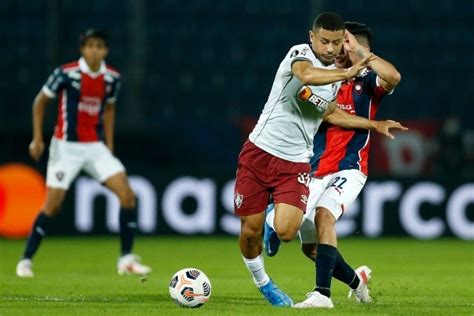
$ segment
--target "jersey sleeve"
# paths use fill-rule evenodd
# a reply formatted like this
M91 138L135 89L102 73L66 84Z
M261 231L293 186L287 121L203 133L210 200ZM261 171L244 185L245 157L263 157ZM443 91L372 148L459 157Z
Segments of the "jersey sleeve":
M64 87L65 81L65 75L61 68L59 67L53 71L44 85L43 84L42 91L43 93L50 98L55 98L58 92Z
M107 86L106 97L106 103L116 103L117 101L119 91L121 87L121 81L120 77L114 77L114 78L111 83L110 82Z
M378 76L375 72L376 71L371 71L366 75L366 80L368 84L368 92L375 98L379 100L385 96L385 95L389 95L393 93L394 90L388 92L381 86L379 82L380 78Z
M292 66L294 62L299 61L305 61L309 62L313 65L313 62L310 56L310 51L309 47L305 46L301 47L293 47L290 51L288 56L290 64L290 68Z

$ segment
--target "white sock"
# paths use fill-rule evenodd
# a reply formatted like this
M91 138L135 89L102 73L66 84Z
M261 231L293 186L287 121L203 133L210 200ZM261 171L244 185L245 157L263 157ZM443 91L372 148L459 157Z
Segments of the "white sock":
M242 256L244 262L251 274L252 274L254 282L257 286L257 287L261 287L265 285L270 281L269 277L265 271L263 260L263 257L260 253L260 255L253 259L248 259Z
M267 225L269 225L274 231L274 225L275 211L273 210L272 212L268 213L266 217L266 221Z

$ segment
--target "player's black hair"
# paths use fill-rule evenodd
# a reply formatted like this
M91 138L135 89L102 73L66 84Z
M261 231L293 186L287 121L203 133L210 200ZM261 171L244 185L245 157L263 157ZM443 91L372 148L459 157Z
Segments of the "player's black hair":
M362 36L366 38L368 42L369 46L371 46L373 36L371 28L367 25L362 23L356 22L351 22L347 21L349 22L345 22L345 28L351 33L356 36Z
M333 12L325 12L323 13L322 13L316 17L313 23L313 31L318 30L322 28L326 30L333 31L343 30L344 28L344 21L342 17L338 14Z
M79 43L80 47L83 47L89 39L93 38L98 39L104 41L105 45L108 46L108 36L105 32L101 30L91 29L87 29L86 31L79 36Z

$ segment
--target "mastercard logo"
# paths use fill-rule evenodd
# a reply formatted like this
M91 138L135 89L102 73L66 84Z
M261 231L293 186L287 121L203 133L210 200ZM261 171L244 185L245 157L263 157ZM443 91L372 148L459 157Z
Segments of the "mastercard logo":
M38 171L26 165L15 163L10 164L0 165L0 236L12 238L18 238L27 236L38 213L43 205L46 189L44 178Z

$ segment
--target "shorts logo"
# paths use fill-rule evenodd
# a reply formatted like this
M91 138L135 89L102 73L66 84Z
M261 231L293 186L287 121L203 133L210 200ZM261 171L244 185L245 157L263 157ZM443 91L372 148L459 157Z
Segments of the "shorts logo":
M235 206L238 208L240 208L243 202L243 197L244 199L243 195L242 195L238 193L236 193L234 197Z
M305 204L306 205L308 200L308 196L306 195L301 195L301 202Z
M65 172L59 171L55 174L55 175L58 180L61 181L63 180L65 174L63 173Z
M297 178L298 182L306 186L307 187L309 186L310 180L311 178L309 173L299 173Z

